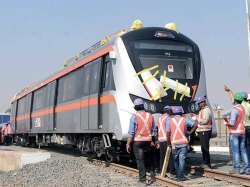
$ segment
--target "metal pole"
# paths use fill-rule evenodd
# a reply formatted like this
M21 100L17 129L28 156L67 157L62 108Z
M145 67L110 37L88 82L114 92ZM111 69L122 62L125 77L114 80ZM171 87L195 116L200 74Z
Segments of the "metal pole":
M248 40L248 48L249 62L250 60L250 22L249 24L250 19L248 18L250 18L249 11L249 0L245 0L246 4L246 10L247 22L247 26Z

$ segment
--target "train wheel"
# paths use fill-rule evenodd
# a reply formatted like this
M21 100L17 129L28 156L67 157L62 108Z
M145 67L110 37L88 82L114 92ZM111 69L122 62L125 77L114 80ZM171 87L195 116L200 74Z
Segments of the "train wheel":
M108 149L106 149L105 152L105 160L110 163L114 161L114 157L112 153L112 150Z

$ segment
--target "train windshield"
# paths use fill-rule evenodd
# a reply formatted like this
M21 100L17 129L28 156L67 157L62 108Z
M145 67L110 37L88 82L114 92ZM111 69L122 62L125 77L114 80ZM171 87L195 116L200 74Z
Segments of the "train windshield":
M193 50L191 46L178 42L167 41L143 40L133 41L132 45L134 49L135 55L137 59L140 63L143 69L149 68L153 66L158 65L158 69L161 73L160 72L157 76L158 79L162 73L166 71L168 77L172 79L193 79Z

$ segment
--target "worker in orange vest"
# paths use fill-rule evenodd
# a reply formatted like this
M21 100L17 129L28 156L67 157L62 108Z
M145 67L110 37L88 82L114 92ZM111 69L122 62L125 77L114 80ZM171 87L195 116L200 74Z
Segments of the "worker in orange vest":
M142 99L138 98L134 100L134 102L136 113L131 116L129 129L128 133L130 137L128 138L126 146L127 152L130 153L131 151L131 146L133 142L133 149L137 164L137 167L139 171L139 182L140 182L148 184L152 183L154 180L154 164L152 154L148 154L146 157L145 154L152 152L152 148L154 145L152 137L154 134L155 130L155 126L153 120L152 114L145 111L144 108L144 103ZM146 173L145 160L149 159L150 166L151 180L146 180Z
M12 129L9 123L4 124L6 125L1 129L2 133L1 131L3 138L3 143L6 145L10 145L12 141L11 133L12 135L13 133Z
M206 98L204 97L199 97L196 101L196 102L199 106L200 110L197 117L198 124L198 128L196 130L197 134L198 133L201 145L201 149L202 153L203 163L202 167L205 168L211 168L210 154L209 150L210 144L210 140L212 133L212 112L210 108L208 106L206 102Z
M170 143L171 143L173 154L174 165L175 167L177 180L182 181L186 180L185 175L185 170L187 151L188 141L187 136L196 130L196 122L187 117L183 115L184 112L182 107L180 106L173 106L171 108L173 116L167 119L166 124L167 139L170 145ZM188 132L186 128L191 127L191 131Z
M243 172L243 173L249 175L250 173L250 166L246 149L245 140L245 110L243 106L241 104L244 99L243 95L240 93L236 93L234 96L234 105L232 111L228 114L224 114L224 119L228 128L229 132L229 138L233 160L233 170L230 171L230 174L240 174L240 154L244 163ZM229 116L229 121L228 119Z
M167 148L167 143L166 126L166 121L169 116L171 111L171 107L169 106L165 106L163 109L163 114L159 116L157 123L157 133L156 140L157 138L156 148L159 149L160 149L160 170L161 172L162 168L164 161Z

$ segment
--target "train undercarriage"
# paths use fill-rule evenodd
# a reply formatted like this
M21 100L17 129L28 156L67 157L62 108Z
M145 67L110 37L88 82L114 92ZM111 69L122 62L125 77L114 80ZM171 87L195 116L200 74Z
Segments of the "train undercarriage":
M82 155L86 155L92 158L103 158L109 162L120 162L120 155L127 155L125 147L126 141L120 141L112 139L112 134L15 134L13 137L13 143L20 146L30 147L34 147L41 148L39 147L58 145L71 146L77 149Z

